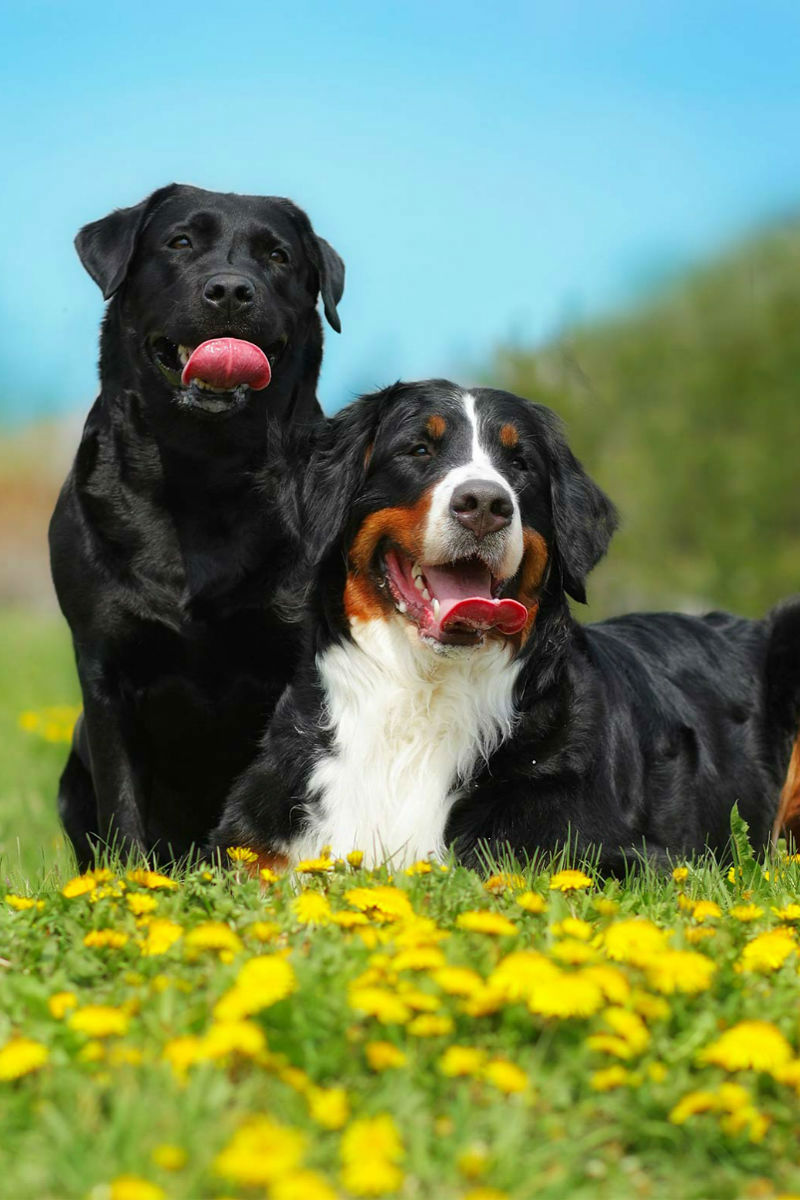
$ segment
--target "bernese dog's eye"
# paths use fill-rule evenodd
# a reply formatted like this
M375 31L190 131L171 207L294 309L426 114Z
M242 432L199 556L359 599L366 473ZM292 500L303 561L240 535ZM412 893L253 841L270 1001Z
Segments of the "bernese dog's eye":
M426 457L431 455L431 451L428 445L424 443L417 443L411 447L408 453L410 456L418 458Z
M269 251L269 260L281 265L285 265L288 263L289 259L288 253L281 247L275 247Z
M186 234L174 236L168 243L168 247L172 249L192 248L192 243L190 239Z

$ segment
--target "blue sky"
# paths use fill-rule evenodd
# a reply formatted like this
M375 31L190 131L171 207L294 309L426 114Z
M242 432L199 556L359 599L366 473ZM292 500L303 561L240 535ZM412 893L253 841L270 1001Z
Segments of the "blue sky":
M26 3L1 6L0 41L3 183L0 189L0 419L22 420L88 407L96 389L96 342L103 301L71 249L77 227L174 179L214 189L288 195L300 203L348 263L342 337L329 333L319 394L330 411L361 391L395 378L448 373L467 381L501 340L540 342L570 322L630 303L654 278L707 255L800 202L800 7L796 3L572 2L441 3L216 1Z

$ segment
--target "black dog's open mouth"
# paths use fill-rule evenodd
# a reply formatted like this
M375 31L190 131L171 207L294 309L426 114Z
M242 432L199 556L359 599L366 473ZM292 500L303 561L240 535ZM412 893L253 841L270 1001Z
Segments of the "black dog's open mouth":
M264 350L253 343L232 337L222 337L207 340L194 347L175 343L162 334L152 334L146 341L151 360L175 391L179 405L213 414L233 413L245 405L253 392L263 390L270 382L273 369L286 346L286 337L280 338Z
M419 564L393 546L386 551L384 558L385 577L397 610L418 626L421 637L446 645L478 645L487 633L492 632L506 637L518 633L528 620L528 611L524 605L515 600L498 596L504 581L494 577L489 567L477 556L439 565Z

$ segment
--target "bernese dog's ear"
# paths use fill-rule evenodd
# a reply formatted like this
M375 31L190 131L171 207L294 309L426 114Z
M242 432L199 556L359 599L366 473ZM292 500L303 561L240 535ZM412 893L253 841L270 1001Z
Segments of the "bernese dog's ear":
M313 561L319 561L345 534L353 505L365 485L372 446L382 416L391 402L396 389L391 387L361 397L328 420L319 437L302 485L302 500L303 525Z
M618 523L618 514L612 502L587 473L569 448L559 423L550 426L548 440L550 453L551 503L557 555L560 562L563 588L576 601L586 603L585 581L589 573L605 554Z

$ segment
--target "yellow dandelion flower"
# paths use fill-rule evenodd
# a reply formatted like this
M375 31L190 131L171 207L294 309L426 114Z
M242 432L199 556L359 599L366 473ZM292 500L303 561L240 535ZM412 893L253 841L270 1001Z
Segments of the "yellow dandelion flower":
M730 916L736 920L745 923L751 922L757 920L764 915L764 909L753 903L743 904L733 906L730 910Z
M189 1067L202 1060L203 1056L203 1041L201 1037L192 1035L185 1035L171 1040L166 1043L163 1050L163 1057L170 1065L180 1079L184 1076Z
M693 994L709 989L717 964L704 955L694 951L676 950L665 950L660 956L649 963L646 969L649 983L656 991L666 994L677 992Z
M386 1113L373 1117L365 1117L354 1120L342 1136L340 1147L340 1154L343 1162L350 1163L377 1157L396 1163L402 1160L404 1156L403 1144L393 1118Z
M424 859L415 862L405 869L404 874L411 877L424 874L428 874L432 872L432 865L430 860Z
M232 988L221 997L214 1009L214 1017L218 1020L237 1020L271 1006L288 996L296 988L296 978L291 964L281 955L265 955L251 959L243 965Z
M396 1192L402 1184L403 1174L399 1167L385 1158L373 1156L347 1162L342 1169L341 1176L343 1185L350 1194L357 1197L381 1196L387 1193Z
M776 1081L796 1088L800 1093L800 1058L794 1058L791 1061L773 1069L770 1073Z
M717 1104L717 1095L711 1090L697 1090L688 1093L673 1107L668 1116L670 1122L677 1125L682 1125L691 1117L701 1113L715 1111Z
M470 932L475 932L498 936L515 936L518 932L517 926L502 914L487 910L461 912L456 919L457 928Z
M721 1036L698 1055L699 1062L715 1064L729 1071L751 1069L770 1072L788 1063L793 1057L789 1043L777 1027L767 1022L754 1020L740 1022L726 1031Z
M240 938L226 923L219 921L207 921L199 924L187 933L184 940L184 949L190 953L208 950L218 952L225 952L233 955L242 951L242 944Z
M531 891L525 891L515 897L516 904L524 910L534 914L539 914L545 912L547 908L547 903L542 896L535 892Z
M449 995L471 996L485 985L482 977L471 968L446 966L433 971L431 976L433 980L442 991Z
M554 923L551 928L552 936L562 938L571 938L582 941L588 941L593 933L592 925L587 921L573 917L567 917L561 921Z
M781 920L787 922L791 922L800 921L800 904L794 903L789 903L782 908L772 908L772 912Z
M648 1077L655 1083L662 1083L666 1078L668 1073L667 1068L662 1062L653 1062L648 1065L647 1070Z
M438 1070L447 1077L476 1077L483 1068L486 1057L486 1052L479 1048L454 1045L448 1048L438 1061Z
M627 1000L631 993L631 987L625 975L617 968L603 964L586 966L582 973L584 978L594 982L598 987L606 1000L616 1004L624 1004Z
M619 903L612 898L602 895L593 898L593 906L596 912L602 916L611 916L616 914L619 909Z
M351 987L348 994L348 1002L351 1008L368 1016L374 1017L383 1024L405 1024L411 1017L412 1013L408 1005L393 992L380 987Z
M106 948L117 949L124 947L129 939L129 935L124 932L109 928L89 931L84 937L83 944L88 947L102 949Z
M487 979L487 985L494 992L509 1002L524 1000L532 994L532 990L543 980L561 979L560 969L546 957L537 951L527 950L512 953L503 958Z
M93 891L97 886L97 882L92 873L88 873L76 877L68 881L62 889L62 895L69 899L83 895Z
M495 1059L487 1063L483 1071L483 1078L497 1089L505 1094L521 1093L529 1088L530 1084L528 1077L524 1071L515 1064L503 1059Z
M393 921L411 919L414 914L408 895L399 889L388 884L372 887L361 887L348 890L343 897L351 906L380 921Z
M670 1016L670 1006L662 996L654 996L649 993L639 989L634 989L630 995L630 1004L634 1011L647 1021L664 1020Z
M637 966L646 966L665 951L667 940L667 934L645 918L632 918L613 923L603 933L601 943L608 957L615 961L627 962Z
M624 1037L602 1032L588 1036L585 1045L590 1049L626 1060L633 1058L637 1052Z
M369 1067L375 1071L382 1071L397 1068L405 1065L407 1058L406 1054L392 1043L385 1041L375 1041L365 1044L365 1053Z
M138 1176L132 1175L122 1175L111 1182L109 1192L109 1200L167 1200L166 1194L162 1188Z
M464 1000L461 1006L461 1011L472 1018L490 1015L499 1011L508 1002L508 998L501 989L487 985Z
M320 893L308 890L303 892L292 901L292 907L298 921L302 924L325 924L329 922L331 914L331 907L327 897Z
M560 871L551 877L549 885L550 889L565 892L589 888L594 885L593 879L582 871L569 869Z
M44 908L44 901L9 893L5 894L5 902L13 909L17 911L23 911L33 909L40 910Z
M435 1037L444 1036L452 1032L454 1025L451 1016L424 1013L415 1017L407 1024L406 1028L409 1035L419 1037Z
M266 1040L262 1030L254 1023L248 1020L213 1021L207 1032L200 1040L198 1051L198 1058L214 1061L228 1058L234 1054L244 1058L255 1058L266 1049Z
M693 904L691 911L692 918L699 923L715 920L722 916L722 910L719 905L712 901L706 900L699 900Z
M364 852L361 850L352 850L346 857L346 861L352 868L357 869L361 867L364 857Z
M476 1189L472 1189L462 1197L462 1200L509 1200L508 1193L492 1187L480 1187Z
M606 1092L627 1085L631 1078L629 1070L618 1063L607 1068L595 1071L590 1077L589 1084L593 1091Z
M250 924L246 929L246 933L260 942L266 942L271 940L277 936L280 932L280 927L276 922L257 921Z
M292 1171L276 1180L271 1185L269 1194L270 1200L338 1200L337 1194L324 1179L321 1175L314 1171L302 1169L297 1171Z
M61 991L51 995L48 1000L48 1007L51 1014L55 1019L59 1020L63 1018L69 1010L76 1007L78 1002L77 997L72 991Z
M358 912L343 911L341 912L332 912L329 919L331 923L347 930L368 925L369 923L368 917L364 913Z
M330 854L322 852L318 857L299 861L294 868L297 873L322 874L333 871L335 867L335 863Z
M21 1036L10 1039L0 1050L0 1081L11 1081L40 1069L48 1060L49 1052L46 1046L34 1040Z
M397 985L397 994L400 999L413 1010L419 1012L436 1012L441 1006L441 1001L439 997L423 991L405 980Z
M456 1164L458 1169L467 1179L476 1180L485 1174L490 1162L490 1157L486 1146L481 1143L476 1143L467 1147L457 1155Z
M531 986L527 1001L529 1010L537 1015L561 1019L589 1017L603 1005L603 994L599 986L593 979L582 972L569 973L556 970L553 975L542 978Z
M270 1185L287 1174L299 1165L305 1149L306 1137L300 1131L277 1123L265 1116L257 1116L250 1119L236 1132L230 1142L214 1161L214 1169L218 1174L244 1185Z
M148 926L145 938L139 941L141 953L143 957L158 956L164 954L183 936L184 931L181 925L166 919L153 919Z
M280 878L280 874L269 867L262 867L259 871L259 877L262 883L266 885L270 885L278 882Z
M443 952L438 946L412 946L397 953L392 962L393 969L398 972L405 971L429 971L434 972L446 966L446 960Z
M87 1063L95 1063L105 1059L106 1051L104 1044L100 1040L92 1039L83 1046L78 1055L79 1061Z
M448 932L442 929L430 918L418 916L411 911L403 920L403 924L391 931L392 938L398 950L406 948L417 948L436 945L450 936Z
M310 1118L327 1130L338 1130L346 1124L350 1114L349 1100L345 1089L340 1087L312 1087L306 1094Z
M622 1037L631 1047L634 1053L640 1053L646 1048L650 1041L650 1033L640 1016L633 1012L618 1006L612 1006L603 1011L602 1016L606 1024L610 1026L614 1033Z
M685 882L689 875L689 869L685 866L680 866L673 869L672 874L673 880L679 884Z
M127 872L127 880L151 890L165 889L170 890L178 889L178 881L157 872L146 869L136 869Z
M750 971L767 972L779 969L790 955L796 950L797 944L792 930L780 927L760 934L746 944L738 961L735 965L736 970L742 972Z
M585 942L572 938L566 938L553 944L550 951L551 957L561 963L572 965L581 965L592 962L597 956L596 950Z
M687 941L693 945L715 937L717 932L714 927L706 925L690 926L684 931L684 935Z
M498 895L506 891L523 891L526 887L526 882L523 876L517 873L501 872L489 877L483 884L484 889L491 894Z
M180 1171L188 1161L188 1153L181 1147L171 1143L161 1143L153 1149L151 1156L153 1163L164 1171Z
M250 848L241 846L226 847L226 853L228 858L232 863L249 865L258 861L258 855Z
M126 897L126 904L133 915L139 917L151 914L158 907L158 900L151 895L139 893L129 893Z
M73 1012L68 1021L70 1028L94 1038L100 1038L123 1035L127 1032L129 1021L129 1015L120 1008L104 1005L87 1005Z

